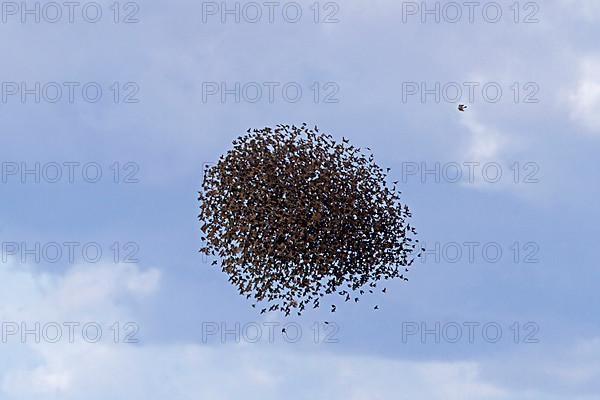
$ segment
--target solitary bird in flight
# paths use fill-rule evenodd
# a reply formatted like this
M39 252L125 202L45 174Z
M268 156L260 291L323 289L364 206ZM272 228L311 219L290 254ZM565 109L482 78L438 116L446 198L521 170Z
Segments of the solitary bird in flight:
M463 112L467 109L465 108L469 108L465 105L461 104L458 106L458 110L462 112Z

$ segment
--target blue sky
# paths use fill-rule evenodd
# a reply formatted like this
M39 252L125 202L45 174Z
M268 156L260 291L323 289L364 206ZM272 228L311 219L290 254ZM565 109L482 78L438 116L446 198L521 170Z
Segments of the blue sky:
M592 0L554 0L520 4L517 24L512 1L498 1L503 17L493 24L480 14L487 1L478 3L472 24L465 5L459 22L435 21L431 14L422 22L420 1L416 15L405 15L412 3L386 0L321 3L316 23L314 2L297 2L303 18L290 24L280 13L287 2L275 4L272 24L265 5L259 22L221 20L221 3L182 1L121 3L117 24L110 1L97 1L103 17L96 24L85 21L78 7L70 24L66 7L56 24L22 17L5 1L0 26L2 99L0 110L2 193L0 236L2 245L0 321L4 335L0 365L0 399L192 398L231 399L320 398L369 400L395 398L488 400L597 399L600 392L600 323L596 285L600 276L595 256L599 211L593 206L599 194L597 153L600 141L600 4ZM447 249L438 263L432 254L410 272L410 282L389 284L387 296L376 295L357 305L340 305L333 316L325 308L288 320L275 315L260 316L201 255L197 197L204 163L215 161L246 128L304 122L372 149L378 163L392 168L391 177L402 180L403 199L414 212L414 224L428 248ZM417 94L402 101L407 82L433 89L436 84L476 85L474 99L455 102ZM6 331L25 323L28 328L47 325L80 322L73 344L64 337L56 343ZM253 82L264 90L258 102L202 93L213 82L232 88ZM473 182L419 177L423 166L432 170L437 163L448 172L457 164L466 175L466 163L477 163ZM49 174L57 164L64 176L56 183L20 173L37 165ZM38 243L50 252L56 242L64 253L55 264L47 261L55 253L21 258ZM261 327L263 336L254 344L245 330L220 338L222 325L234 330L237 323L246 328ZM93 322L102 328L103 337L97 344L82 340L81 326ZM48 89L37 103L34 95L9 94L15 83L35 91L35 82ZM80 89L89 82L102 89L102 98L94 104L85 100ZM297 323L303 338L294 343L280 334L282 324ZM299 102L286 101L281 89L291 83L303 90ZM498 102L487 101L480 89L490 83L503 90ZM492 165L503 171L498 183L487 183L481 168ZM137 343L123 343L126 322L135 322ZM84 246L103 250L99 262L92 262L80 252ZM484 247L503 251L497 263L481 254ZM52 81L64 90L56 103L49 102ZM74 261L67 259L64 242L77 242ZM266 82L275 82L274 100L269 102ZM273 341L268 340L268 324L279 324ZM75 82L74 99L69 102L66 82ZM337 331L329 338L324 321L335 324ZM113 323L119 322L119 344L113 341ZM74 166L74 182L67 181L68 164ZM463 331L458 341L451 340L457 324ZM440 332L421 337L421 328L436 329ZM465 243L476 242L472 261ZM503 331L498 341L490 340L497 326ZM402 175L415 164L419 169L416 175ZM457 103L468 104L467 113L457 112ZM451 262L457 243L463 255ZM314 324L319 324L318 344L314 340ZM93 173L99 169L103 174L95 184ZM121 23L129 15L139 23ZM537 23L522 22L530 13ZM338 23L323 23L329 14ZM205 335L217 325L218 334ZM475 331L469 341L469 323Z

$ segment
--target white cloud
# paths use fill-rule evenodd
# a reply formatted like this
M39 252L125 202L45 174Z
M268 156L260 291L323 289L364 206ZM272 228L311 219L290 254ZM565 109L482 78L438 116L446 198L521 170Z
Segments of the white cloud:
M509 142L509 139L498 131L490 127L483 124L477 120L472 112L461 121L468 130L469 134L468 144L465 153L465 159L473 161L486 162L498 161L503 156L502 151L506 149Z
M118 345L67 345L56 348L40 345L30 349L42 358L37 365L7 371L3 375L3 398L28 399L44 394L58 393L61 399L143 398L148 399L195 399L199 398L228 399L244 398L269 400L283 398L302 399L324 393L323 398L340 399L387 399L395 393L401 393L409 398L456 400L465 398L476 399L508 399L502 390L479 380L477 363L402 362L361 356L339 356L327 353L313 354L241 346L237 345L215 348L191 344L118 348Z
M569 91L568 100L571 111L570 116L575 121L596 134L600 134L600 57L593 57L587 56L582 59L579 65L579 75L574 87Z
M130 398L188 400L201 398L220 399L295 399L318 398L368 400L403 398L438 400L526 400L572 398L586 399L574 396L557 397L542 387L517 390L484 379L482 372L491 361L406 361L351 354L334 354L317 345L314 351L298 351L286 346L238 344L212 346L195 343L159 343L135 345L105 341L91 344L77 339L73 344L63 340L58 343L3 343L3 357L0 363L0 397L8 400L50 398L85 400L113 398ZM160 276L157 270L143 270L135 265L79 265L61 274L47 274L32 266L5 265L0 271L0 277L8 291L2 291L2 321L19 317L27 320L58 321L92 317L105 323L134 315L136 301L142 301L159 289ZM592 347L597 354L600 341L591 341L574 350L569 369L584 374L576 378L565 374L566 368L555 362L551 368L542 369L549 377L569 383L584 383L598 376L600 369L597 363L583 362ZM503 364L504 372L511 369Z
M476 112L472 111L462 115L461 123L466 129L466 137L460 149L459 158L465 162L476 163L471 174L465 166L462 182L463 186L478 189L505 189L510 186L511 180L507 175L510 171L508 169L511 163L509 159L510 152L514 151L516 146L512 137L488 124L481 123Z
M0 294L0 320L5 321L19 320L24 321L54 321L62 317L79 318L105 316L124 316L127 307L118 305L123 298L130 301L140 300L158 290L160 275L159 271L155 269L143 271L135 264L88 264L75 266L62 275L49 273L36 266L14 263L6 263L0 269L0 279L5 285Z

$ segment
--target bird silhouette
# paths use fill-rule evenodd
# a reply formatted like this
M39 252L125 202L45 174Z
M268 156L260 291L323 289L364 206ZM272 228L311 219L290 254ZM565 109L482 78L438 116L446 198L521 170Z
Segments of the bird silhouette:
M465 108L469 108L465 105L461 104L458 106L458 110L462 112L463 112L467 109Z

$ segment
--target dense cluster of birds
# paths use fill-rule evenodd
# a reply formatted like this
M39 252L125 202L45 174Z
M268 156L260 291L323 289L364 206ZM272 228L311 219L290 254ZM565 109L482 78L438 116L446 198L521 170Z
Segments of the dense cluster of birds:
M271 128L249 130L233 142L233 147L214 164L205 167L202 189L199 193L201 230L204 245L200 251L221 260L221 268L242 296L253 300L252 307L262 309L261 313L280 311L287 316L294 312L300 315L307 307L318 308L325 295L340 295L345 302L358 302L361 295L374 292L382 281L393 279L408 280L404 275L420 251L415 229L406 221L412 216L408 206L400 204L400 192L386 182L390 168L385 171L375 164L372 152L368 155L345 139L337 144L332 135L320 133L317 127L311 129L303 124L299 126L281 125ZM335 312L337 305L331 304L331 311Z

